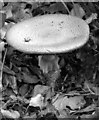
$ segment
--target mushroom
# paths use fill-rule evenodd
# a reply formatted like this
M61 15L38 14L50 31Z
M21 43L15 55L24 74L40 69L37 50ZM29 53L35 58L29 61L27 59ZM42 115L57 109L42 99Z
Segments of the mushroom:
M53 69L56 70L60 69L58 63L59 59L57 56L53 56L59 53L64 53L78 48L82 46L88 41L89 35L89 27L87 23L83 20L74 16L63 14L46 14L48 15L43 15L34 17L23 21L18 23L9 29L6 34L6 38L8 43L9 44L16 49L20 51L33 54L33 53L42 55L38 57L39 65L43 72L46 73L53 70Z
M31 18L22 22L20 22L14 25L7 31L6 36L8 44L9 44L16 49L20 51L22 51L27 53L50 54L67 52L71 50L76 49L85 44L87 41L89 37L89 27L87 23L83 20L79 18L73 16L60 14L47 14L49 15L44 15Z

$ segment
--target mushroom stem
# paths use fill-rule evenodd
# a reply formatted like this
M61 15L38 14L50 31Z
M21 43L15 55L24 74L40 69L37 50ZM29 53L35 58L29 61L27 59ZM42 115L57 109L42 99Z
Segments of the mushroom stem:
M47 73L51 71L55 71L59 70L59 64L58 66L59 57L55 55L40 55L42 56L38 56L38 60L40 68L43 72L44 73L46 74Z

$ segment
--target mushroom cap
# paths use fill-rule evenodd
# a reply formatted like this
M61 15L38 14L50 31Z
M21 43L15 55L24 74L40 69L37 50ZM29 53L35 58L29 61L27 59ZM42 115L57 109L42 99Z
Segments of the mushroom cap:
M34 17L29 19L18 23L14 25L7 31L6 36L7 41L11 46L20 51L28 53L41 53L39 54L46 53L48 54L53 53L60 53L67 52L74 49L78 48L82 46L88 41L89 35L89 27L87 23L83 20L79 18L72 16L64 14L47 14L49 15L45 15Z

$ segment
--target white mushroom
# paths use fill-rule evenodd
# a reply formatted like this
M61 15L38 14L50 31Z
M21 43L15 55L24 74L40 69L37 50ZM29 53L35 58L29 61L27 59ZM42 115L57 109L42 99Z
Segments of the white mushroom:
M21 51L29 53L48 53L46 54L53 53L60 53L65 52L78 48L86 43L89 37L89 27L87 23L83 20L79 18L73 16L60 14L49 14L47 15L37 16L19 23L10 28L7 33L6 36L8 44L9 44L19 51Z
M43 54L43 57L38 56L39 61L39 65L42 70L44 73L48 73L49 71L55 70L59 69L58 61L60 59L54 56L54 59L52 55L50 60L49 58L46 63L45 61L44 63L44 58L43 60L45 54L50 54L67 52L71 50L76 49L82 46L88 41L89 35L89 27L87 23L83 20L79 18L70 15L56 14L47 14L49 15L45 15L34 17L30 19L24 21L17 24L12 27L7 31L6 36L8 44L9 44L16 49L23 52L30 53ZM49 56L50 58L50 55ZM55 59L56 58L58 59Z

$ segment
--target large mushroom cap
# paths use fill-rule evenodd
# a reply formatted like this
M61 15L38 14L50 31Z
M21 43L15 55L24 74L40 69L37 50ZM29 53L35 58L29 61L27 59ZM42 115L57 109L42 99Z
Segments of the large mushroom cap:
M89 37L89 27L85 21L79 18L73 16L60 14L49 14L47 15L37 16L19 23L15 25L11 28L8 31L6 35L7 41L7 42L17 50L29 53L60 53L65 52L78 48L86 43Z

